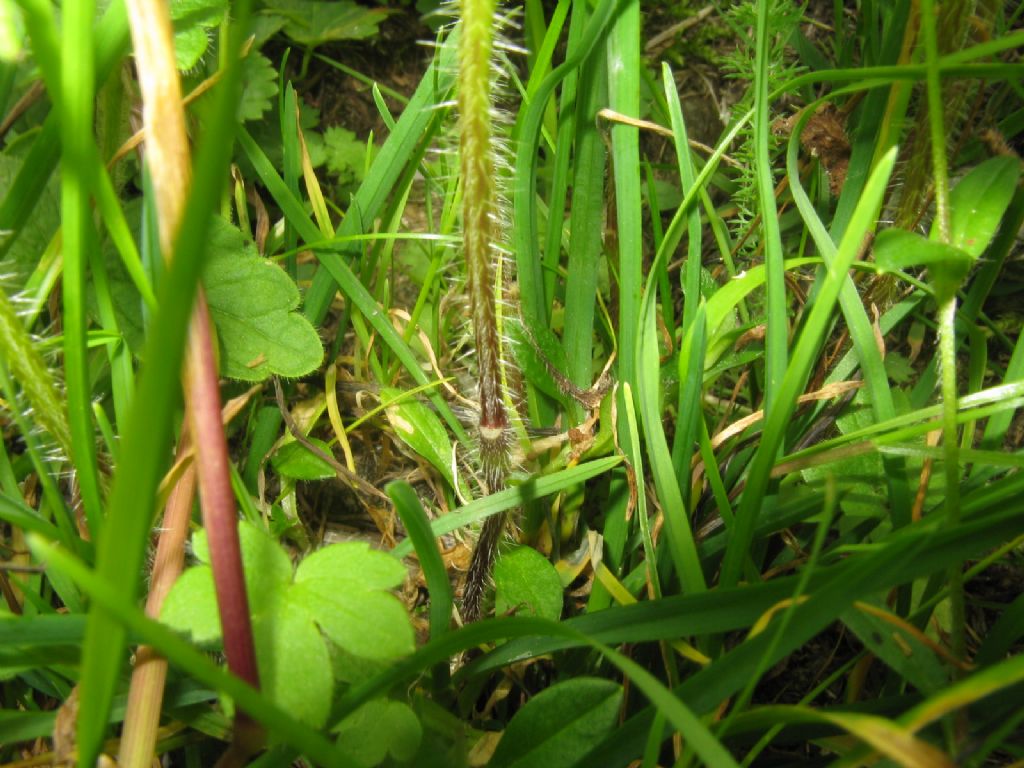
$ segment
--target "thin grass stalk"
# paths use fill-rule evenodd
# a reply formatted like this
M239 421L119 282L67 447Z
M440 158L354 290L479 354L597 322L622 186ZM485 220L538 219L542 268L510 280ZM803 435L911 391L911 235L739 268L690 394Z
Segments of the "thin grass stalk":
M766 272L766 295L767 307L765 349L765 378L764 409L769 412L773 405L787 367L788 323L787 319L782 244L777 214L769 148L770 120L769 110L771 97L768 91L771 42L768 37L771 0L758 0L757 9L754 117L753 128L757 188L763 235Z
M495 260L501 256L495 156L491 74L495 7L495 0L463 0L461 7L462 28L459 44L458 94L460 175L462 183L463 242L477 360L479 416L478 437L481 471L489 493L503 488L510 463L509 417L505 404L496 295ZM467 620L480 616L483 594L506 522L506 514L490 518L483 528L474 552L463 600L463 609Z
M956 295L954 291L938 309L939 335L939 361L943 407L943 434L945 475L944 502L946 525L952 529L960 520L960 489L959 448L957 418L956 343ZM946 152L945 119L938 63L938 46L936 24L936 10L934 0L921 0L921 18L926 60L926 81L931 139L937 238L943 243L950 243L949 181ZM962 563L956 562L949 569L949 589L951 608L951 647L956 658L963 659L966 652L965 615Z
M90 157L95 153L93 124L95 91L92 28L95 6L91 0L72 0L64 6L62 37L61 82L57 99L61 120L62 169L61 210L63 225L63 317L65 382L75 475L89 528L93 536L98 535L102 524L102 496L100 487L95 437L91 416L91 391L86 341L87 325L85 301L85 283L88 254L95 238L89 194L90 182L88 170Z
M193 310L185 377L186 401L191 429L196 438L196 461L204 521L208 537L229 670L251 685L260 687L237 529L237 518L229 471L229 459L221 419L221 407L215 355L206 303L200 290ZM143 119L147 133L146 158L156 199L161 249L169 261L186 204L191 178L190 154L180 87L177 75L171 23L166 5L130 0L128 6L144 108ZM234 746L245 742L244 751L251 751L261 739L251 720L240 711L236 716ZM163 681L157 676L146 676L140 681L154 686L149 695L159 699ZM180 558L184 543L184 531L178 530L168 533L179 551L167 556ZM150 756L132 754L144 766ZM174 521L188 529L188 517Z
M150 765L154 755L168 664L167 660L151 647L143 644L136 650L134 667L131 678L125 718L119 750L118 763L126 768ZM195 486L195 466L192 462L172 490L166 506L151 575L149 592L146 604L146 616L158 620L164 599L183 570L185 541L188 533ZM176 462L185 456L191 448L186 427L179 440Z
M595 114L606 104L607 56L598 51L586 59L580 70L576 105L572 176L572 207L570 215L570 235L565 286L565 319L563 337L567 379L584 390L591 385L593 376L595 298L598 288L598 270L603 250L602 239L604 227L606 149L595 123ZM586 415L580 403L572 402L569 406L572 423L580 423Z
M897 414L881 352L875 339L874 331L856 287L849 278L843 285L838 298L870 397L870 404L878 422L886 421ZM827 266L835 259L836 248L834 240L837 234L828 232L818 216L800 181L798 162L799 137L811 116L815 113L823 99L809 105L798 119L787 148L787 170L792 196L818 251ZM907 483L905 462L899 457L886 455L881 458L885 468L894 525L900 528L910 522L911 499ZM836 92L828 98L835 98Z

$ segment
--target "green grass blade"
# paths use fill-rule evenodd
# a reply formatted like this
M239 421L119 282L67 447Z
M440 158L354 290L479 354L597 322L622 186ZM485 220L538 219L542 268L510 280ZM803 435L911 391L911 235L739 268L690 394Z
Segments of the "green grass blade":
M448 631L453 601L451 585L442 557L428 518L416 494L408 483L396 481L388 485L387 491L392 500L413 545L426 581L430 597L430 638L435 640Z
M639 129L625 124L614 124L611 128L612 165L615 191L619 284L618 363L619 380L635 387L636 327L634 320L639 309L643 282L643 242L639 139ZM631 118L640 118L640 1L632 0L617 15L609 34L607 46L609 93L609 107L615 111Z
M614 456L595 460L547 475L533 478L521 484L473 501L458 510L431 522L432 535L437 537L513 508L584 482L605 472L621 463L621 457ZM407 556L413 551L413 542L407 539L393 549L391 554L400 558Z
M455 66L456 34L452 34L445 42L435 60L424 75L416 91L384 145L375 156L372 166L354 197L348 214L337 229L337 236L349 236L362 233L377 218L394 189L397 181L412 159L418 161L431 137L439 128L442 112L436 107L448 99L454 82ZM336 289L336 276L327 269L318 269L312 285L305 297L305 313L315 325L319 325L325 316ZM307 235L300 232L300 236L307 240ZM319 233L312 240L320 240Z
M832 311L843 283L847 280L847 273L857 255L864 237L873 227L895 159L895 151L890 151L873 171L830 268L822 283L809 317L794 350L791 361L777 393L776 407L767 413L762 438L750 468L722 568L720 583L728 587L737 583L743 561L749 550L754 526L770 481L770 472L782 443L787 424L795 408L797 399L805 385L820 341L831 320Z
M589 388L593 380L594 330L593 325L599 266L603 256L602 238L603 232L606 150L595 121L596 112L605 104L607 75L604 57L592 55L581 67L575 120L574 171L569 250L565 288L565 324L563 336L567 364L566 375L571 382L582 389ZM581 404L572 403L573 421L581 421L584 415Z
M322 268L331 275L331 285L339 287L369 322L419 385L428 385L429 381L412 351L395 329L374 298L337 253L330 251L317 251ZM273 197L296 229L300 237L308 243L315 243L323 240L320 231L306 213L300 201L294 197L249 133L242 127L238 128L238 141ZM465 431L447 403L435 390L430 389L428 396L459 440L464 443L469 441ZM313 308L307 304L307 314L311 314ZM341 234L344 227L340 227L338 236L347 236Z
M577 50L547 76L539 85L524 113L517 132L518 142L514 173L512 250L516 254L522 319L537 334L541 328L547 328L548 310L544 301L544 282L538 250L536 185L537 154L541 130L547 103L558 84L571 72L578 67L598 43L617 5L616 0L600 0L588 22Z
M767 274L766 285L766 316L764 404L766 413L771 413L787 367L788 328L781 235L775 201L769 142L771 129L769 112L770 100L768 89L771 42L768 37L770 23L768 18L772 4L769 0L758 0L757 5L755 78L754 83L754 117L753 128L755 173L763 238L762 243Z
M894 402L882 356L875 338L874 330L852 278L843 282L839 296L839 302L869 394L871 406L877 420L884 421L896 415ZM809 106L793 130L787 153L787 170L793 199L826 265L831 265L836 257L836 248L831 236L825 228L800 182L798 162L798 139L806 122L816 112L817 102ZM898 527L910 522L911 495L906 476L905 462L894 457L884 459L894 524Z

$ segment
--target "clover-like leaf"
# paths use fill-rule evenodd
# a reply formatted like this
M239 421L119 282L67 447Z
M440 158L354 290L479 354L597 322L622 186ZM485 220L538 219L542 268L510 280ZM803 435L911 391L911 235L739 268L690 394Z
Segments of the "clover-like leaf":
M211 316L216 326L221 349L221 371L227 377L249 381L260 381L273 374L295 378L315 370L323 359L323 348L316 331L306 318L296 312L300 299L298 289L283 269L259 257L254 246L237 229L215 216L211 234L210 256L204 271L204 283Z
M216 600L212 569L206 565L187 569L177 580L165 599L161 611L161 620L172 628L189 633L196 644L206 646L220 641L222 632Z
M381 698L369 701L344 718L335 730L338 734L337 743L353 760L367 768L371 768L383 762L389 754L401 763L410 760L415 756L422 738L422 726L412 709L406 703Z
M330 672L330 656L319 629L308 612L286 596L270 603L273 609L253 618L253 628L261 685L281 708L303 721L317 728L324 726L329 714L333 688L333 677Z
M398 586L406 576L405 568L388 554L371 550L366 543L349 542L331 545L307 557L300 565L296 574L293 598L304 605L330 639L349 653L367 659L384 660L398 658L412 651L414 646L412 629L404 608L396 597L385 590Z
M238 528L261 684L277 704L312 726L323 727L329 714L335 677L331 657L325 638L335 642L348 657L376 662L392 660L413 651L413 630L401 601L387 591L405 580L405 568L396 560L361 543L331 545L305 558L294 575L290 557L272 536L257 526L242 522ZM173 628L190 633L194 642L207 646L220 640L222 635L206 536L201 530L193 538L193 551L201 564L187 570L177 581L165 601L160 619Z
M494 568L495 596L495 611L497 615L513 612L556 620L560 618L563 605L563 598L561 581L553 565L542 555L532 548L523 546L503 554L497 561Z

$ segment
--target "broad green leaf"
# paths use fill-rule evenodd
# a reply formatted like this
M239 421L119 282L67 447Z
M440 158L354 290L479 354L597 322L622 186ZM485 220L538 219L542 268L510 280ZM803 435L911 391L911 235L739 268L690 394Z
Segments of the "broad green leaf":
M17 233L17 238L0 261L0 271L3 275L6 288L16 286L20 289L46 249L60 223L60 189L56 175L46 185L25 225ZM0 190L10 190L22 165L22 159L6 153L0 155ZM0 229L0 250L16 233Z
M315 328L296 310L300 300L298 288L281 268L259 257L254 246L241 232L218 217L214 217L208 261L204 273L204 283L211 316L216 326L221 350L221 371L227 377L249 381L260 381L273 374L289 377L302 376L316 369L323 359L323 349Z
M222 21L226 8L225 0L173 0L170 4L170 13L175 29L175 47L177 68L181 71L189 70L195 67L207 51L211 37L210 30Z
M161 613L161 620L177 629L189 631L197 643L209 643L221 639L221 629L217 607L208 544L205 530L200 530L193 535L192 546L193 554L203 564L187 570L179 577L165 601ZM291 580L292 568L290 559L273 538L256 526L241 524L238 530L251 612L255 618L267 607L273 607L280 593Z
M0 60L6 64L13 64L18 60L21 54L25 37L24 23L21 14L17 11L14 2L0 2Z
M950 239L952 245L961 249L976 260L985 251L994 236L1015 192L1021 173L1020 159L1008 157L993 157L974 168L950 192Z
M326 722L330 709L333 687L329 653L320 632L313 619L304 607L290 599L290 590L276 599L272 599L265 604L261 615L254 617L253 629L262 688L270 693L277 704L311 726L322 727Z
M192 640L199 645L207 645L220 641L222 634L221 625L217 608L212 570L209 566L201 566L188 569L179 577L163 603L160 617L162 622L177 630L191 633Z
M903 270L918 266L927 267L930 281L935 291L937 300L940 305L953 296L967 274L974 260L971 255L961 248L926 239L921 235L892 227L877 234L874 243L874 254L876 262L883 271Z
M563 598L561 581L555 568L545 557L531 547L520 547L500 556L494 566L495 598L495 614L518 613L556 620L560 618L563 605Z
M388 11L381 9L368 9L347 0L340 0L336 2L323 2L316 0L278 0L267 5L266 11L287 18L283 31L293 40L301 45L314 46L330 41L366 39L377 34L379 24L388 16Z
M238 528L261 682L276 703L315 728L324 726L330 709L334 683L331 655L323 634L338 644L348 655L373 660L390 660L413 651L413 633L405 609L395 596L385 591L400 584L407 574L401 564L386 554L373 551L364 544L339 544L324 548L302 561L293 580L292 560L276 540L260 528L243 522ZM186 571L177 581L165 602L161 619L175 629L190 632L195 643L208 644L221 640L221 629L211 566L207 565L209 550L202 530L194 536L193 551L202 564Z
M403 702L384 699L374 699L360 707L342 720L335 730L338 735L337 744L352 758L367 768L371 768L383 762L389 754L401 762L410 760L418 750L423 733L419 720L411 708Z
M397 658L413 651L414 645L412 629L403 605L396 597L385 590L398 586L406 576L405 568L396 560L385 553L371 550L367 544L352 542L328 546L307 557L300 565L296 574L292 597L314 616L324 632L332 641L351 654L368 659L384 660Z
M437 415L423 404L415 400L407 398L402 399L402 392L396 389L381 388L382 403L397 400L395 404L386 408L386 415L399 438L404 442L417 454L429 462L443 476L450 486L455 487L451 464L452 449L448 434Z
M336 475L336 471L321 458L310 451L303 445L295 441L286 444L276 451L271 459L271 465L282 476L298 480L314 480L330 478ZM330 449L327 444L311 436L308 440L330 455Z
M553 768L575 766L580 757L586 754L594 744L614 728L618 717L622 694L621 686L609 680L590 678L579 678L557 684L545 690L530 700L513 718L509 724L489 764L490 768Z

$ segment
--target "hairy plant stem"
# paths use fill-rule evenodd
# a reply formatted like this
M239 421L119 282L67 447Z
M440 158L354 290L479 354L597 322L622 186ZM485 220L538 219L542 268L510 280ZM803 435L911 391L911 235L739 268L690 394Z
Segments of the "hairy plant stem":
M503 487L510 462L509 417L504 398L495 262L500 256L500 234L492 110L492 80L491 76L495 5L494 0L461 0L462 27L459 45L458 102L459 157L462 188L463 242L477 358L479 411L478 437L480 467L488 491L493 492ZM490 518L485 524L472 558L463 599L463 617L470 621L480 616L483 594L506 521L505 514Z
M960 492L959 447L957 419L956 345L955 338L956 302L955 296L944 303L938 310L940 371L943 406L943 449L945 469L945 525L952 530L960 521ZM965 660L966 648L965 625L966 618L962 567L961 563L956 563L949 570L949 590L951 605L951 632L953 653L961 661Z
M954 292L948 297L941 297L938 311L939 331L939 357L943 406L943 432L945 475L945 525L951 529L958 523L960 516L959 486L960 482L958 433L956 417L957 403L955 323L956 315L956 296ZM936 228L939 241L950 243L949 179L946 152L945 119L938 65L938 46L934 0L921 0L921 20L926 62L926 79L935 194ZM966 635L962 564L957 562L951 565L948 576L951 607L951 638L953 653L963 661L966 651Z

